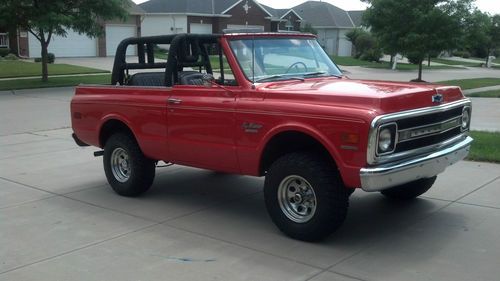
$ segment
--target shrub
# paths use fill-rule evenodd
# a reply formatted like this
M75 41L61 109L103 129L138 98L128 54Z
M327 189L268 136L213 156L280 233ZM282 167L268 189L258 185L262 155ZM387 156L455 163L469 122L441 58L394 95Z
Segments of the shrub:
M52 53L48 53L48 63L52 64L53 63L55 62L55 55Z
M42 58L36 58L35 57L34 62L38 63L42 62Z
M373 62L371 61L378 62L379 62L383 55L382 50L377 48L370 48L372 49L365 50L363 54L360 57L361 60L368 61Z
M18 60L18 57L16 55L12 54L9 54L5 56L4 59L7 60Z
M8 55L10 53L10 49L8 48L0 48L0 57L4 57Z
M424 60L424 56L422 54L418 53L410 53L406 55L406 56L411 64L417 64L417 65Z
M464 51L462 55L462 58L470 58L471 56L471 55L468 51Z

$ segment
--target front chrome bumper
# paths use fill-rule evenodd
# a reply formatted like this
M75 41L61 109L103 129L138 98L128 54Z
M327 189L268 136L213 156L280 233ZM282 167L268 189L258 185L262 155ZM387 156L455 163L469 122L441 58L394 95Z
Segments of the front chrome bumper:
M451 146L430 154L416 158L395 163L389 163L373 167L363 168L360 171L360 176L362 189L369 192L379 191L420 179L432 177L444 171L449 166L465 158L468 154L470 149L470 145L473 140L471 137L466 137L465 139Z

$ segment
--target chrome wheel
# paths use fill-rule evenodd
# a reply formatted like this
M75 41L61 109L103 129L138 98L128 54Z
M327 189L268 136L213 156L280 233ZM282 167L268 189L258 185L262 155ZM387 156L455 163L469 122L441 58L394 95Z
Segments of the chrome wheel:
M315 215L317 203L316 196L312 187L304 178L296 175L291 175L282 180L278 188L278 199L281 210L289 219L297 223L306 223Z
M122 148L117 148L113 150L111 157L111 169L114 177L118 181L122 183L126 182L130 178L131 168L128 152Z

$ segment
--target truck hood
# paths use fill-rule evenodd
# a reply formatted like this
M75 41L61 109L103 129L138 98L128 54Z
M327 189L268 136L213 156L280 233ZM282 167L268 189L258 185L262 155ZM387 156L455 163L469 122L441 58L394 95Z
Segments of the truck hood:
M258 89L269 93L265 98L293 98L288 95L294 95L293 99L312 103L327 104L350 107L363 108L379 111L379 113L388 113L418 108L434 106L459 100L464 98L460 88L456 87L422 83L407 83L382 81L354 80L343 78L330 78L324 78L306 79L306 81L284 81L262 84Z

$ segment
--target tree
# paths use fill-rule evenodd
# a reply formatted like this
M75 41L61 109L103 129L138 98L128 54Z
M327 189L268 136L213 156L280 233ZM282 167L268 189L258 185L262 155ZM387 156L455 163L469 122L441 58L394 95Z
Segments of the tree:
M368 61L374 61L378 62L382 56L382 51L379 47L376 38L373 37L371 33L361 28L356 28L346 33L347 39L352 43L355 48L355 53L354 57L357 58Z
M487 54L486 65L489 65L489 57L496 48L500 47L500 15L496 15L492 17L491 18L491 23L488 29L487 36L488 34L487 47Z
M487 46L489 42L489 31L491 24L491 18L489 15L478 10L476 10L470 14L470 16L465 19L465 32L462 45L464 49L470 52L474 56L483 58L488 56Z
M423 0L419 1L409 0L364 0L372 4L364 14L364 21L370 27L372 32L378 39L383 49L392 53L399 52L412 58L412 61L417 62L419 69L417 81L422 81L422 64L425 58L431 53L451 49L458 45L459 41L462 37L463 27L463 16L470 11L472 0Z
M99 36L103 32L102 21L117 18L123 19L127 16L126 8L129 3L127 0L2 0L0 7L0 18L11 25L28 31L40 42L41 46L42 68L42 81L48 81L48 70L47 66L48 58L48 47L52 39L53 35L66 36L68 28L81 34L85 34L91 37Z

